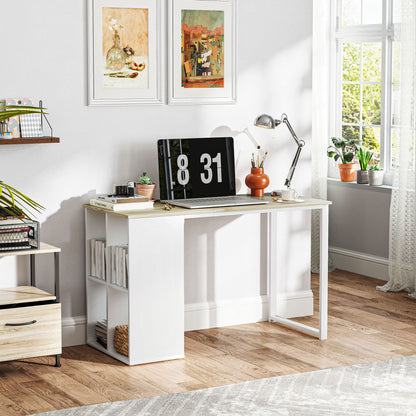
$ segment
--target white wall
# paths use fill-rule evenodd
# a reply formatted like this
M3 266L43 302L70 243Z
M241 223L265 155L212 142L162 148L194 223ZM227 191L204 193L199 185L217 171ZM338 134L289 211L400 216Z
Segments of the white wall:
M311 76L312 2L307 0L238 0L237 21L238 60L237 87L238 101L237 105L149 106L135 106L96 108L86 106L87 76L87 37L86 4L85 0L15 0L1 3L3 53L0 81L0 97L31 97L44 100L55 134L61 138L60 144L2 146L0 154L1 179L28 194L47 208L41 216L41 239L62 248L61 263L61 295L64 317L76 317L85 315L84 253L84 218L82 205L96 193L109 192L115 183L120 184L133 179L144 170L157 179L156 139L162 137L199 137L224 134L236 136L236 163L238 192L246 192L244 178L249 169L249 161L253 146L247 136L239 133L247 127L270 154L266 168L271 180L270 189L281 188L296 147L284 126L273 132L254 128L251 123L258 114L266 112L276 116L286 112L299 137L310 142L311 122ZM190 259L199 258L200 262L190 260L186 266L186 303L266 294L266 272L261 263L262 255L257 245L265 237L259 235L259 229L264 229L261 218L255 216L193 222L187 225L186 249ZM0 285L6 287L25 280L27 268L24 260L0 259ZM303 194L310 195L310 146L306 146L292 184ZM214 281L214 251L229 253L230 263L223 267L230 272ZM50 261L39 258L40 284L46 289L51 288L46 273ZM253 251L253 261L249 262L246 254Z

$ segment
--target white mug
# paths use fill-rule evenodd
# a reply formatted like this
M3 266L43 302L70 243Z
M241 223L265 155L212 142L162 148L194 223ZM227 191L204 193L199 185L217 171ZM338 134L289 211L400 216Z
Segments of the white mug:
M296 200L299 196L299 194L293 189L287 188L289 189L283 189L282 192L282 200L287 201L292 201Z

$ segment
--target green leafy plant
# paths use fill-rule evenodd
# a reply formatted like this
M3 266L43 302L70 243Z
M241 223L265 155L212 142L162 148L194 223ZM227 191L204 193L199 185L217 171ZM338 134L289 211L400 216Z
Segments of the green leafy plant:
M148 176L146 172L143 172L142 176L139 177L136 182L137 184L141 184L150 185L154 183L152 179Z
M375 164L370 166L370 170L373 170L378 171L382 170L379 164Z
M38 213L45 209L44 207L19 191L15 188L7 184L0 180L0 216L16 216L14 217L24 216L30 219L32 215L31 210L38 212Z
M366 171L369 163L371 160L373 156L373 152L362 147L358 147L357 157L360 164L360 167L362 171Z
M18 217L25 216L30 219L32 215L31 211L41 212L45 208L41 205L15 188L0 180L0 216L13 216ZM6 105L0 105L0 122L3 122L7 120L11 117L28 114L39 113L43 113L44 108L39 107Z
M347 164L352 163L355 154L356 148L356 139L348 139L332 137L331 139L332 143L327 149L327 157L332 158L336 161L340 160L341 164Z
M46 109L40 107L26 106L4 105L0 105L0 122L2 122L8 120L9 118L21 115L37 113L42 114L42 113L46 114L42 111Z

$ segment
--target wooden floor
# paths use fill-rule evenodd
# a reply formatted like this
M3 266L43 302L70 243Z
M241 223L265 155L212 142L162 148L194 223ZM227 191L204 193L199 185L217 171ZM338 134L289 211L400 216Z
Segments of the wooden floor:
M354 364L383 360L416 354L416 301L408 297L406 293L383 293L375 290L375 286L384 282L343 271L330 272L329 295L329 339L323 341L279 325L265 322L214 329L187 332L185 336L186 359L129 367L87 346L64 347L61 369L46 364L55 362L51 357L4 363L0 363L0 415L23 415L102 402L139 398L198 389L256 379ZM317 315L298 321L317 325ZM313 274L313 291L317 294L317 276Z

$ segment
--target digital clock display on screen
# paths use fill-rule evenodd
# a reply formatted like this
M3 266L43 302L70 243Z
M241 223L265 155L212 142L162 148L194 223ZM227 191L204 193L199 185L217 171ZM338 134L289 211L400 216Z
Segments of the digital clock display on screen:
M161 200L233 195L235 194L235 178L233 137L216 137L214 138L174 139L158 139L159 174L160 184L160 194Z

